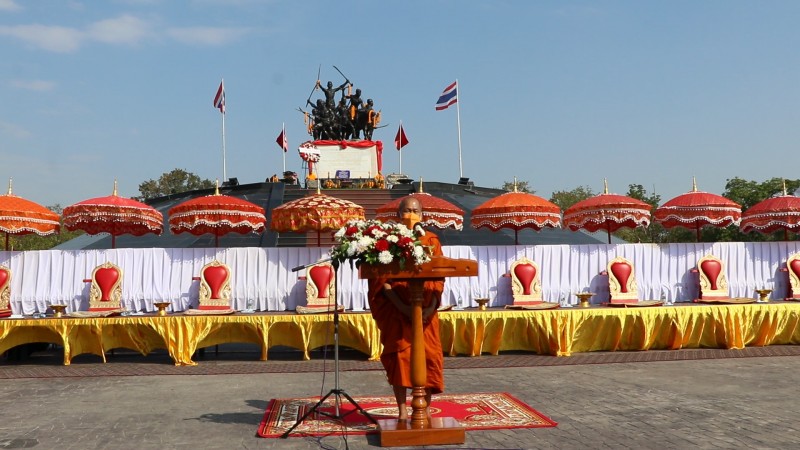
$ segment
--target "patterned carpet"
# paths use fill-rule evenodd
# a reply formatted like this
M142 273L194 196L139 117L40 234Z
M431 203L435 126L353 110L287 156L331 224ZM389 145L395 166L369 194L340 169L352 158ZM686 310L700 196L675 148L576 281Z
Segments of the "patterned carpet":
M270 373L300 373L333 370L332 352L314 351L310 361L303 361L299 352L281 351L270 352L268 361L258 361L260 352L232 344L220 347L218 354L211 349L206 351L205 357L197 356L198 365L191 367L176 367L165 352L156 352L146 357L126 350L116 350L113 355L107 355L108 362L104 364L99 357L92 355L82 355L74 358L71 366L64 366L61 349L49 348L38 351L17 360L10 359L7 354L0 362L0 379L165 375L204 375ZM566 357L543 356L529 353L511 352L495 356L469 357L445 357L445 369L456 369L600 364L756 357L800 356L800 346L751 347L740 350L712 349L656 350L637 352L603 352L581 353ZM340 371L382 370L380 363L363 360L365 356L353 350L343 349L340 353Z
M377 426L346 400L342 400L337 417L334 405L334 397L330 395L317 411L321 414L306 414L318 406L319 397L286 399L273 399L266 408L265 415L256 433L261 437L270 438L281 437L287 430L292 429L291 437L308 436L321 436L345 431L349 434L363 434L377 431ZM439 394L432 399L431 414L434 420L439 417L451 417L467 430L478 430L553 427L558 424L508 393L472 393L468 394ZM384 419L396 419L398 409L394 399L387 396L363 396L352 399L371 417L377 421ZM305 419L298 423L301 418Z

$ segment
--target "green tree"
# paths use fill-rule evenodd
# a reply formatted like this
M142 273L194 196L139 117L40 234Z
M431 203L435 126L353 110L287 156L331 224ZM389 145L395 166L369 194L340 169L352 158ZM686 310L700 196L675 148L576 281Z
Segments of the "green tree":
M194 190L213 188L216 182L208 179L202 179L197 175L182 169L176 168L169 172L164 173L156 180L151 179L141 183L139 189L141 195L138 199L143 201L149 199Z
M563 212L571 206L581 201L594 196L594 193L589 186L580 186L568 191L554 191L549 200L559 206Z
M501 189L509 192L513 192L515 184L516 182L516 190L519 192L531 193L532 195L536 191L531 190L529 186L529 181L521 181L517 180L515 181L505 181L502 186Z

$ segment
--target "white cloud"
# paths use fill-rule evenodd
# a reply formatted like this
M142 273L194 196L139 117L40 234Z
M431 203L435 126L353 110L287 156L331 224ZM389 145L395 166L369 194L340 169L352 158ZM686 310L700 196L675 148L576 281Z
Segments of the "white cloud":
M11 26L0 26L0 36L9 36L20 40L36 48L59 53L68 53L77 51L86 42L99 42L112 45L136 45L149 38L158 38L159 29L153 23L130 14L126 14L118 17L101 20L90 24L84 29L36 24ZM217 27L185 27L181 28L171 28L162 33L178 42L186 44L219 46L232 43L253 30L249 28Z
M87 30L87 36L94 40L111 44L135 44L139 42L150 34L150 26L143 20L131 15L123 15L116 18L103 20L90 25Z
M168 35L177 41L188 44L213 45L223 45L237 40L249 32L249 30L244 28L229 28L207 27L187 27L183 28L172 28L166 31Z
M55 83L50 81L38 80L12 80L11 85L18 88L30 90L35 91L47 91L51 90L55 87Z
M4 26L0 26L0 35L4 35L11 36L42 49L60 53L65 53L74 51L78 49L83 37L81 32L71 28L56 26L35 25Z
M14 124L9 123L0 121L0 135L7 135L17 139L23 139L27 138L31 136L31 132L26 129Z
M0 0L0 11L18 11L22 9L14 0Z

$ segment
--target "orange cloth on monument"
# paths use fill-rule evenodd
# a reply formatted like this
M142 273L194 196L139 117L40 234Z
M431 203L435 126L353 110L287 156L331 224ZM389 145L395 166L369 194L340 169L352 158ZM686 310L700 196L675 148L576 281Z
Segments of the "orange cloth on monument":
M383 348L381 359L390 385L411 387L411 342L412 338L411 319L399 311L383 294L383 285L388 281L393 290L404 303L410 304L410 294L407 281L391 281L381 278L369 280L368 300L371 312L380 331L380 337ZM444 388L443 369L443 352L439 332L438 312L434 313L423 325L423 334L425 346L426 368L426 386L435 394L443 392ZM434 302L438 303L444 288L444 279L424 282L424 292L423 309ZM422 245L432 247L432 255L443 255L439 239L430 231L420 238Z

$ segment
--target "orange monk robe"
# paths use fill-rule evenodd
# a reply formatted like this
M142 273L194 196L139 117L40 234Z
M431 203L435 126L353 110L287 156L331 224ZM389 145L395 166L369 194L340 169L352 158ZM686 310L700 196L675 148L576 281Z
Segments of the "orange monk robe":
M412 338L411 319L399 311L383 294L383 285L388 282L401 300L410 305L410 294L408 283L403 281L390 281L383 278L369 280L368 300L371 312L379 329L383 348L381 359L390 385L397 386L413 387L411 383L411 344ZM423 331L425 347L427 388L435 395L444 391L443 366L443 353L440 337L438 313L434 312L423 325ZM435 301L437 308L444 286L444 279L424 282L424 292L423 309ZM429 231L419 239L423 246L431 247L433 255L443 255L438 237Z

